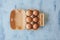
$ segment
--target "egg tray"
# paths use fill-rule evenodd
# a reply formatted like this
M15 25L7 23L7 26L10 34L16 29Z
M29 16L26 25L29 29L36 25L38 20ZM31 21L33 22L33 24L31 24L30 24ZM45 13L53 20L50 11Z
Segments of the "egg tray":
M11 29L13 29L13 30L24 30L24 29L29 29L30 30L31 29L35 30L38 29L40 26L44 26L44 13L41 12L38 10L35 9L33 10L28 9L28 10L22 10L22 9L15 9L11 11L11 14L10 14L10 27L11 27ZM38 11L38 15L36 14L36 12L35 12L35 14L33 13L34 11ZM28 12L29 10L33 12ZM30 17L31 19L27 18ZM34 18L36 18L36 20ZM29 24L31 24L30 26ZM38 24L38 26L36 24ZM36 25L37 27L35 27ZM38 18L38 20L37 19ZM30 14L29 13L30 13ZM36 15L37 15L37 16ZM37 17L37 18L36 17ZM35 25L34 24L35 24Z

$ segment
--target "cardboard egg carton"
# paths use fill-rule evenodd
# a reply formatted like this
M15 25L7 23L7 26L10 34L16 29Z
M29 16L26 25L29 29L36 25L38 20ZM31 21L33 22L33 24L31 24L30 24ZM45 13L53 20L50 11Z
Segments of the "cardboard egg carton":
M10 25L11 29L16 30L22 30L26 29L26 18L25 20L26 16L26 10L21 10L15 9L11 11L10 18ZM39 26L44 26L44 13L41 13L40 11L39 16L39 20L40 18L39 22Z

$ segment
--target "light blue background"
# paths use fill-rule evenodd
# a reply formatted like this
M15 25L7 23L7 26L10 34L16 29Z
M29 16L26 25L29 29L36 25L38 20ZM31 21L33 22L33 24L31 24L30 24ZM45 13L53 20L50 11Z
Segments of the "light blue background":
M0 40L60 40L60 0L0 0ZM46 24L43 28L39 28L41 29L35 31L33 30L11 30L10 27L10 13L12 9L37 9L42 11L46 14L48 14L48 20Z

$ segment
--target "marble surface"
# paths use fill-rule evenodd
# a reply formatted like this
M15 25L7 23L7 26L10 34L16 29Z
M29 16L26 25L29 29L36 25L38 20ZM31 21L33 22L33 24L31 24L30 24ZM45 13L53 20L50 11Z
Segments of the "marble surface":
M60 40L60 0L0 0L0 40ZM41 28L40 28L37 30L36 31L32 30L11 30L10 25L10 13L12 9L37 9L43 11L44 13L48 15L48 21L47 21L45 26Z

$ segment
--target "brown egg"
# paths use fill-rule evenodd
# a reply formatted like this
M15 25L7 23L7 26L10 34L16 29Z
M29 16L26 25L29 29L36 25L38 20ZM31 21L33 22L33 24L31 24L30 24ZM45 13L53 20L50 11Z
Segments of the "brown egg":
M32 22L32 18L30 17L26 17L26 22Z
M32 24L28 24L30 23L26 24L26 28L28 29L32 29Z
M33 29L35 30L39 28L39 27L38 23L34 23L36 24L33 24Z
M31 10L27 10L26 13L27 16L31 16L33 13L33 11Z
M34 16L38 16L39 15L39 11L38 10L34 10L33 13Z
M33 22L38 22L39 20L39 18L38 17L34 17L33 20Z

